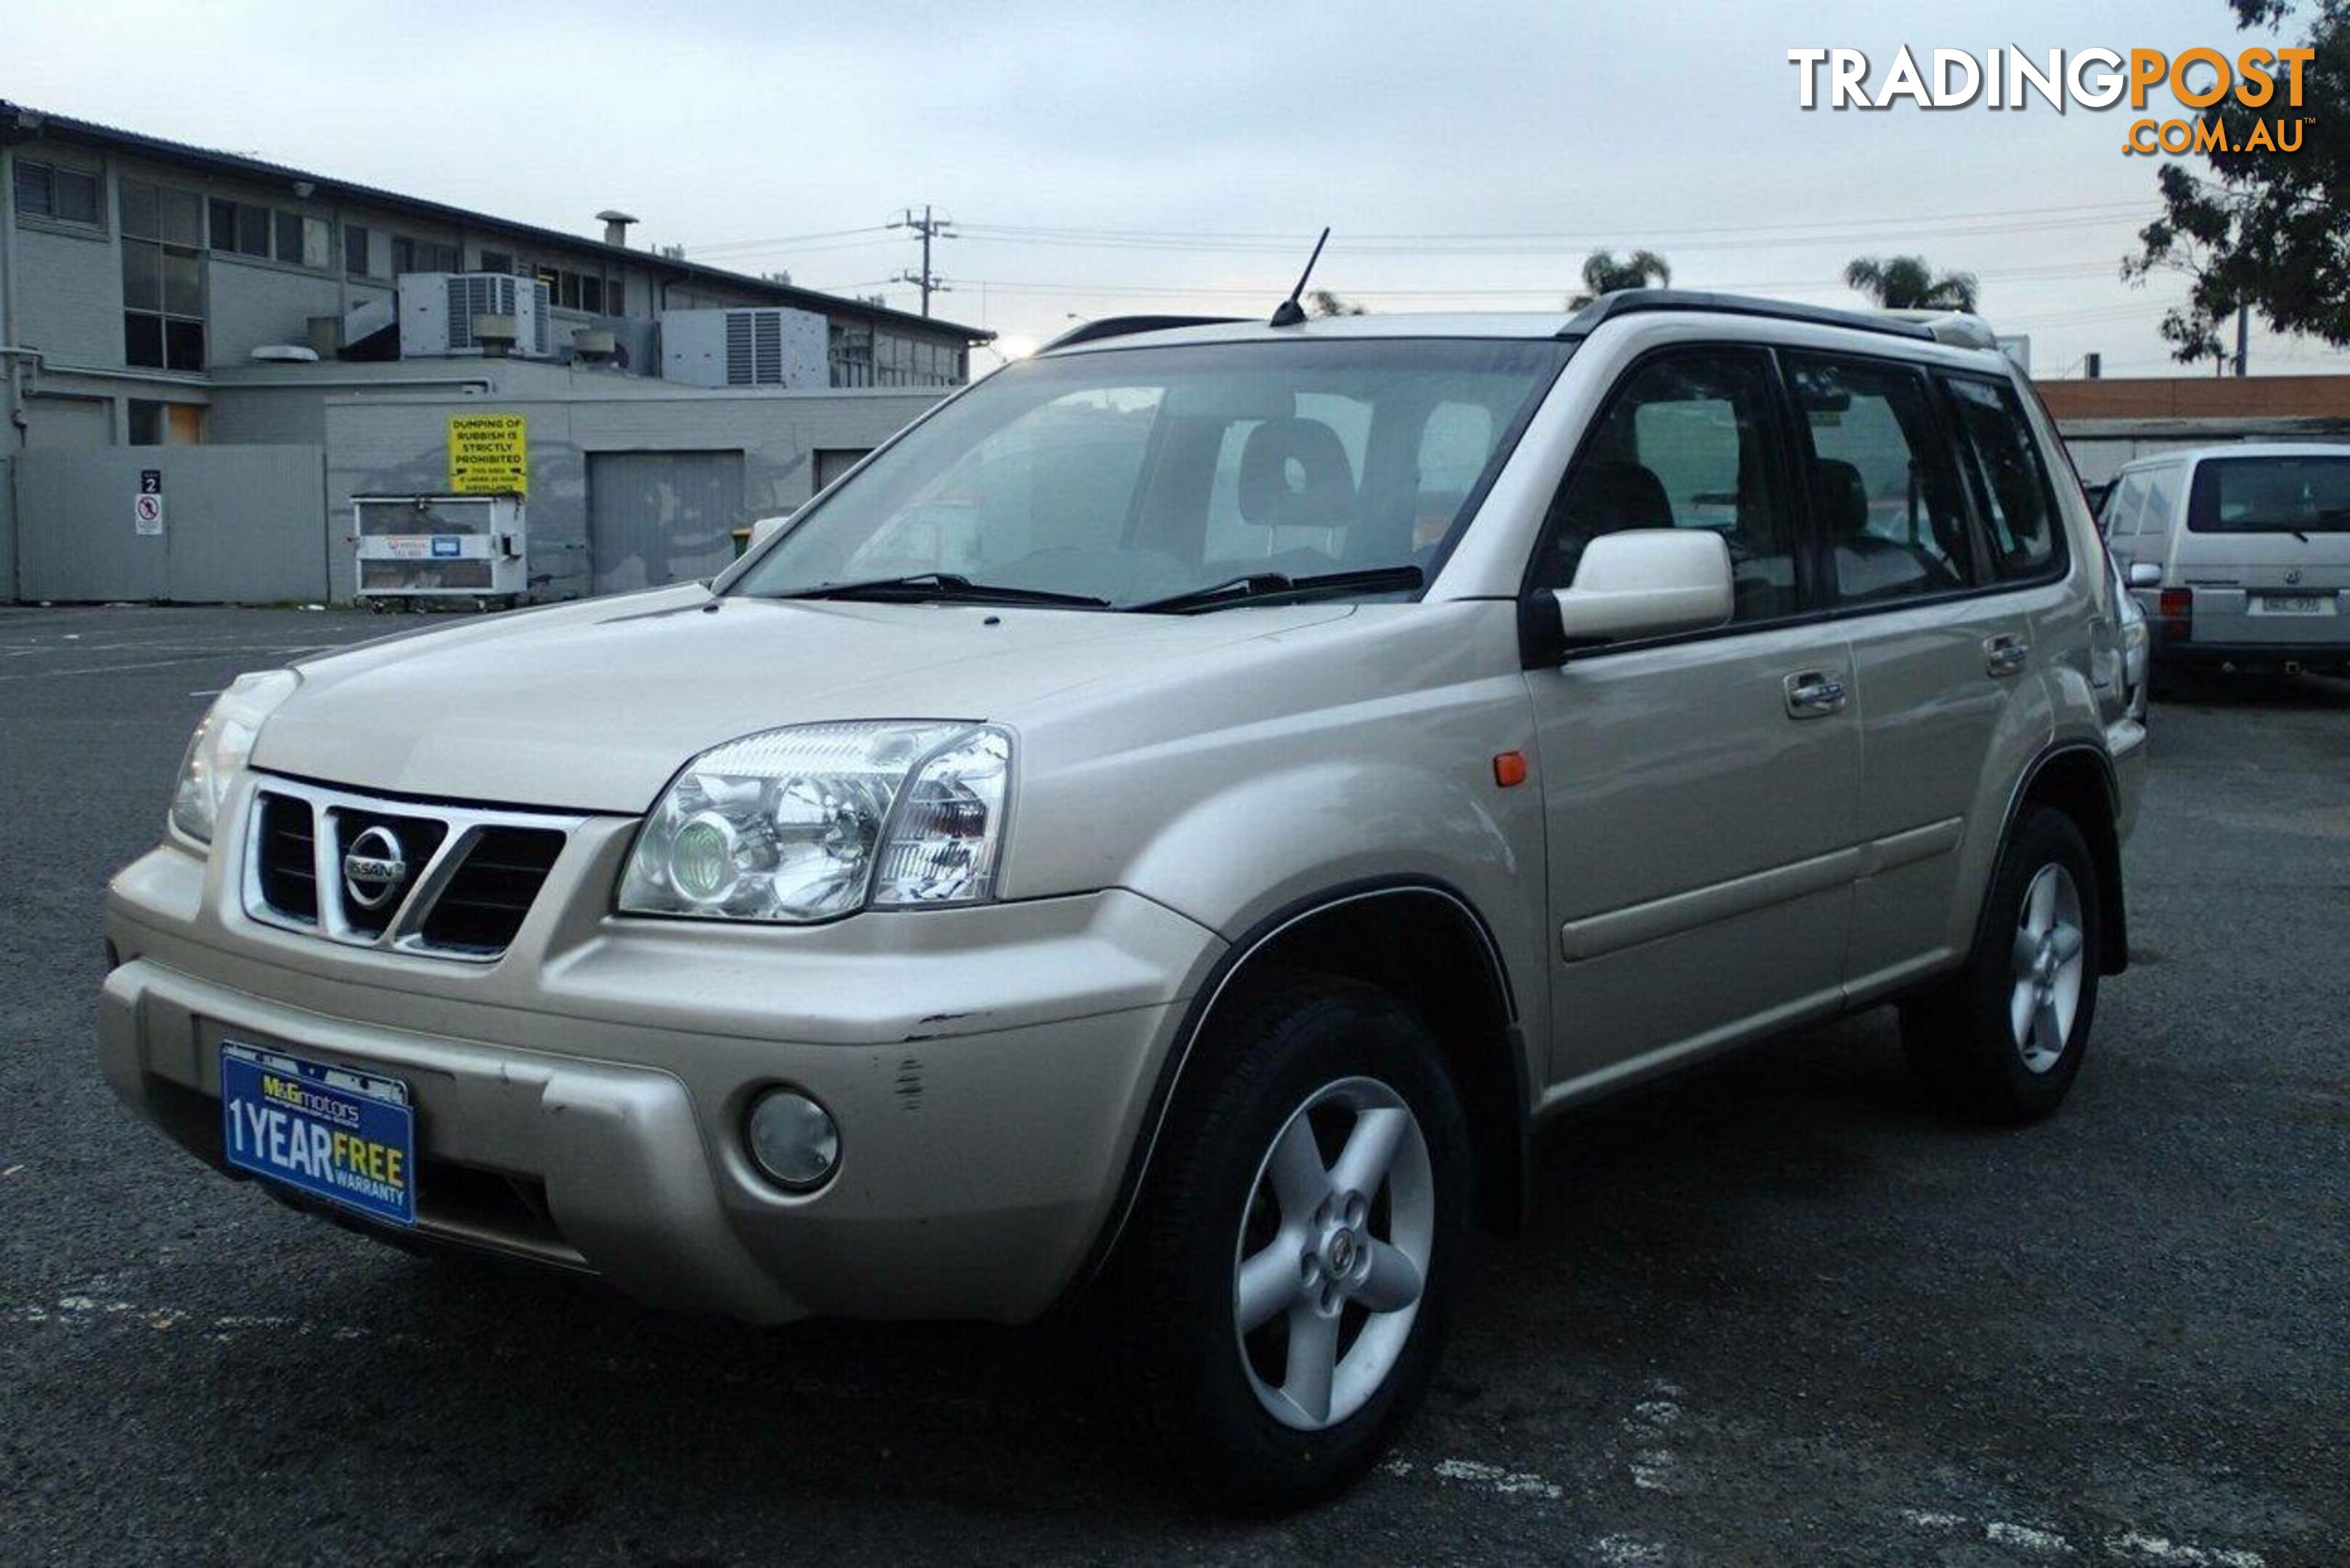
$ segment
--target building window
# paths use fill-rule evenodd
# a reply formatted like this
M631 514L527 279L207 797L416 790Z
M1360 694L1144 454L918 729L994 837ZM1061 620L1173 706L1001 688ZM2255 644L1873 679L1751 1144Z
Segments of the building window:
M484 249L480 254L480 270L484 273L512 275L515 273L515 258L511 253Z
M101 225L99 177L88 171L47 164L19 161L15 168L15 191L16 209L20 215L96 227Z
M131 366L182 371L202 371L206 355L202 247L205 238L205 202L194 193L127 180L120 184L120 213L126 362Z
M454 273L463 271L461 256L456 245L395 235L392 241L393 271L395 275L412 273Z
M620 294L617 283L608 290L601 275L590 275L542 265L531 275L547 286L549 305L563 308L592 314L619 313Z
M370 253L370 231L363 225L347 223L344 226L344 265L346 272L355 276L370 277L375 275L371 268Z
M325 271L330 265L331 227L326 220L292 212L279 211L275 214L276 260L285 264Z
M202 444L204 437L204 409L200 405L131 399L128 404L129 443L135 446Z

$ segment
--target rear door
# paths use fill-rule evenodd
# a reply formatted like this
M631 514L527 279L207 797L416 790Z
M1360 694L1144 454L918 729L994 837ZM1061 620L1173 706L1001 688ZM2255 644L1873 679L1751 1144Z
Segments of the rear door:
M1841 628L1805 618L1796 494L1787 460L1783 407L1769 352L1751 347L1684 346L1646 357L1625 370L1555 498L1527 585L1535 593L1568 585L1588 539L1608 531L1661 527L1704 528L1722 534L1733 561L1738 603L1732 623L1706 633L1579 651L1560 667L1528 672L1544 780L1550 905L1559 940L1553 969L1554 1080L1601 1081L1833 1010L1838 1003L1854 867L1851 846L1859 732L1846 698L1850 661Z
M1874 357L1804 353L1785 356L1825 584L1850 639L1863 745L1854 835L1862 863L1855 891L1847 986L1872 994L1950 960L1960 848L1970 830L1997 831L1998 806L1982 804L2001 787L2001 732L2029 701L2033 631L2022 588L2046 579L2055 504L2012 392L1985 379L1932 376L1918 365ZM1974 516L1991 489L1977 443L1961 437L1981 421L2011 531L2003 545L1978 535Z

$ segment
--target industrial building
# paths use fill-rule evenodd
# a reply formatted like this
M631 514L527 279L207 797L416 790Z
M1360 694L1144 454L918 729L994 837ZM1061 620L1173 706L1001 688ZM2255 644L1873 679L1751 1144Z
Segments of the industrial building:
M0 101L0 599L312 600L383 595L567 597L705 575L726 558L734 527L794 505L967 378L983 330L723 270L629 244L629 214L602 212L599 241ZM405 515L421 532L386 534Z

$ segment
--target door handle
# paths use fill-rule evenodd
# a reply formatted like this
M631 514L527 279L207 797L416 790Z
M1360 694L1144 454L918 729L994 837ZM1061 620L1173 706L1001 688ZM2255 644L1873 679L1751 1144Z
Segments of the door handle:
M1840 711L1847 705L1848 694L1846 683L1839 674L1824 671L1807 671L1787 676L1783 683L1787 713L1791 718L1799 720L1823 717Z
M2029 663L2030 645L2024 639L2015 634L1998 634L1984 639L1983 645L1986 672L1996 679L2019 674Z

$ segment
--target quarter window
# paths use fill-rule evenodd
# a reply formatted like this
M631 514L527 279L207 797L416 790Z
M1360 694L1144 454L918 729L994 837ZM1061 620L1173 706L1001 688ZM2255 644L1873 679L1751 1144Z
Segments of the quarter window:
M1946 378L1984 512L1993 571L2002 580L2026 580L2043 575L2056 558L2054 493L2022 407L2012 388L1962 377Z
M1840 604L1866 605L1963 590L1976 582L1967 517L1947 436L1922 374L1908 367L1870 360L1789 354L1786 362L1789 387L1804 430L1811 507L1827 585Z
M1792 614L1799 607L1792 528L1774 460L1774 424L1768 364L1760 353L1723 350L1674 354L1637 367L1617 389L1607 412L1575 459L1551 507L1534 586L1552 589L1570 586L1585 548L1596 536L1627 530L1679 527L1709 530L1722 536L1732 562L1736 621L1762 621Z

